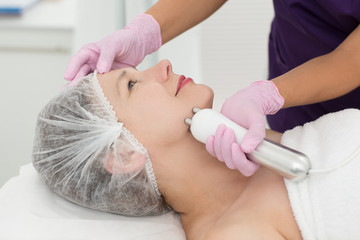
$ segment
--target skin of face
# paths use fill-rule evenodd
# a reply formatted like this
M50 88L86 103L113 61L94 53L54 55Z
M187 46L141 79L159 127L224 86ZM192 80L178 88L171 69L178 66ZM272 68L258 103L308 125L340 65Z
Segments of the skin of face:
M144 71L139 71L134 68L125 68L111 71L111 72L97 75L98 80L103 90L105 95L113 108L119 121L124 123L124 125L147 149L150 155L160 152L160 149L170 148L182 141L189 135L189 126L184 123L185 118L193 116L192 107L205 108L211 108L214 94L212 89L207 86L190 81L185 84L177 94L180 76L172 72L172 64L167 60L163 60L154 66Z

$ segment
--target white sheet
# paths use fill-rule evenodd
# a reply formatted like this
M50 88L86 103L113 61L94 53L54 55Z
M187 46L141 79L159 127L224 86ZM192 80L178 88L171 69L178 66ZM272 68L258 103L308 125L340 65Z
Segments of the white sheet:
M65 200L52 193L40 179L31 164L21 167L19 176L10 179L0 190L0 240L10 240L14 239L19 240L29 240L33 239L40 240L73 240L96 240L94 239L109 240L113 239L120 240L161 240L165 239L174 240L182 240L186 239L180 220L177 214L171 212L165 215L153 217L127 217L105 213L81 207Z
M305 124L304 127L298 127L284 133L282 140L283 144L303 152L308 155L311 161L313 169L325 169L337 165L342 162L350 156L355 156L352 161L335 170L324 173L311 174L303 181L299 183L295 183L285 180L293 212L298 225L301 231L304 240L360 240L360 154L358 150L360 146L360 111L355 109L348 109L342 111L326 115L313 122Z

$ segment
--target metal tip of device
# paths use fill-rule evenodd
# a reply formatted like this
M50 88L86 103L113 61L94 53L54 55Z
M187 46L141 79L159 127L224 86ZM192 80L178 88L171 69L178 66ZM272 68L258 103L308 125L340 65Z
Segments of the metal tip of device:
M191 125L192 120L190 118L186 118L185 121L186 124Z
M196 107L193 108L193 113L198 113L196 112L200 111L200 109Z

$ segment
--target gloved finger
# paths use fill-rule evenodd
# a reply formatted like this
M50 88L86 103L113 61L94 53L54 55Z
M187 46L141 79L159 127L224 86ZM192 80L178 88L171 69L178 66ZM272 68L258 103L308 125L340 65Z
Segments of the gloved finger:
M73 80L78 73L81 67L85 64L90 61L91 55L91 50L90 52L87 46L89 45L85 45L85 47L84 47L77 52L70 60L66 70L64 78L69 81Z
M217 157L216 156L214 149L214 136L210 135L207 139L206 144L206 149L213 157Z
M235 165L234 165L232 157L231 146L236 140L234 132L231 128L226 128L224 133L221 145L221 150L223 158L224 161L227 167L231 169L235 169Z
M214 143L214 148L215 154L219 161L225 162L224 161L222 154L221 144L223 135L226 128L227 127L223 124L220 124L217 129L215 134Z
M255 150L257 146L261 143L265 136L265 120L261 121L262 120L258 120L258 121L251 124L247 132L243 138L241 142L241 148L244 152L249 153Z
M72 84L73 81L69 81L69 82L62 86L60 90L61 91L66 87Z
M69 86L73 87L77 85L81 79L77 78L78 79L75 79L71 81L70 81L64 85L62 86L60 90L62 91L65 87L69 87Z
M97 69L99 73L105 73L109 71L110 71L111 68L117 53L115 53L114 49L109 47L110 48L104 48L101 50L99 58L97 62L96 69Z
M94 68L93 70L89 64L84 64L79 70L75 77L74 77L73 81L77 79L81 78L85 76L94 70Z
M245 176L250 176L254 174L259 168L259 165L247 159L245 154L241 149L239 145L235 143L233 143L232 146L232 150L233 160L236 168Z

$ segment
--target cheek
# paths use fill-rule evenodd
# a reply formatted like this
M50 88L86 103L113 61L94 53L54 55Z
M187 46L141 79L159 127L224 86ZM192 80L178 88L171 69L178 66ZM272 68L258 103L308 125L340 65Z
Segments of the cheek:
M188 128L183 122L185 120L176 120L169 115L164 112L163 114L160 114L155 117L151 114L149 116L151 117L138 118L129 126L130 130L135 136L144 146L148 150L149 154L159 153L163 149L167 149L172 147L179 143L183 139L186 132Z
M193 107L197 107L201 109L208 108L212 108L214 96L214 93L212 89L205 85L197 84L199 85L196 85L192 88L190 88L184 97L184 102L185 100L188 104L190 110L191 108L191 111Z
M160 147L161 146L168 146L174 144L182 138L186 134L188 127L184 122L185 116L181 112L177 103L174 99L153 96L143 96L149 100L145 101L138 101L132 106L137 106L128 110L130 114L128 116L124 121L125 125L148 150Z

